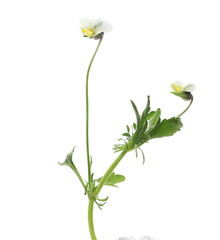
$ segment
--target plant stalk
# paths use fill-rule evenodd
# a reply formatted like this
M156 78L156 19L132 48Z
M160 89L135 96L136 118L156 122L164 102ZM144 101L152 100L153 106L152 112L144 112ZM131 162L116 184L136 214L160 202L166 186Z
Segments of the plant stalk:
M89 147L89 77L90 71L93 61L100 46L103 38L102 36L99 40L98 44L92 57L89 64L86 76L86 148L87 156L88 174L88 180L89 186L91 189L91 163Z
M97 240L94 228L93 216L94 200L92 199L89 200L88 213L88 222L90 235L92 240Z
M181 113L176 117L178 118L184 114L190 107L193 102L193 97L192 97L190 102L187 108Z
M97 197L105 183L108 179L109 177L117 166L122 159L126 154L129 151L125 150L116 158L116 159L107 170L105 174L103 176L95 192L94 193L96 197ZM94 199L90 199L89 201L88 212L88 220L90 235L92 240L97 240L97 239L94 228L93 215Z

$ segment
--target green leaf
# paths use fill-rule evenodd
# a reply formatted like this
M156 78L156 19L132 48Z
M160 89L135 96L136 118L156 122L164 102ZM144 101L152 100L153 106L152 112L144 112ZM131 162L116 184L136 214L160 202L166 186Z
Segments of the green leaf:
M107 201L109 197L104 198L106 199L96 199L99 201L106 202Z
M160 119L161 112L162 111L158 108L154 113L150 119L149 118L149 123L148 128L146 133L148 134L149 133L154 129Z
M148 98L146 107L145 108L141 116L140 126L141 124L141 126L144 125L147 119L149 111L150 111L150 96L146 97Z
M138 133L138 137L137 137L136 141L140 140L144 135L145 132L148 126L148 121L145 121L144 125L143 125Z
M127 124L126 126L128 134L130 132L130 128Z
M131 102L133 109L134 109L137 121L137 128L139 126L140 120L140 115L134 102L131 100Z
M177 131L181 131L180 130L183 126L183 125L180 118L177 118L173 117L169 119L165 119L157 125L154 129L150 134L150 139L157 138L165 137L174 135Z
M143 165L145 162L145 156L143 150L141 148L137 148L141 151L143 159Z
M109 177L105 183L104 185L118 187L114 184L122 183L121 182L125 181L125 177L122 175L116 174L113 172ZM95 181L99 182L101 181L101 178L100 178Z
M122 136L130 137L132 136L128 133L123 133Z
M77 176L79 180L85 189L86 187L86 186L80 174L77 169L72 160L72 156L75 149L75 146L72 151L69 153L68 153L66 158L64 162L63 163L59 163L58 161L59 165L63 166L67 166L71 168Z
M154 116L155 112L156 111L152 111L148 114L147 119L148 120L149 120Z
M72 160L72 155L75 149L75 146L72 151L69 153L68 153L66 158L64 162L62 163L58 163L62 166L65 166L63 165L70 167L75 173L77 171L78 173L78 171L74 164Z

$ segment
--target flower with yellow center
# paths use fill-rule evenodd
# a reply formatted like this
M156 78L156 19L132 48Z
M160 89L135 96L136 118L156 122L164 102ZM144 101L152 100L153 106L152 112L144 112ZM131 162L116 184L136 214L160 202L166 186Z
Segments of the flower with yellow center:
M178 81L174 81L176 82L171 83L171 86L175 92L172 92L173 94L182 98L185 100L190 100L192 99L192 95L191 92L195 90L195 85L193 84L188 84L185 86L183 86L182 82Z
M80 27L82 31L84 37L87 37L97 39L101 38L104 33L106 32L110 32L112 29L112 25L108 22L101 19L92 19L82 18L80 21Z

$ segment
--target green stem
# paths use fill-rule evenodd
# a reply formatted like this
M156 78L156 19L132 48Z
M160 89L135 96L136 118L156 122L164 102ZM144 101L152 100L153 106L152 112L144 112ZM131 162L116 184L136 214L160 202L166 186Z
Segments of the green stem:
M111 174L114 170L125 155L126 155L127 151L125 149L116 159L107 170L103 177L102 178L95 192L94 193L97 197L105 183L108 179ZM90 235L92 240L97 240L95 233L93 219L93 214L94 200L92 199L89 200L88 213L88 220Z
M178 118L184 114L190 107L193 101L193 97L192 97L190 102L187 108L181 113L176 117Z
M89 200L88 213L88 222L90 234L92 240L97 240L95 233L93 220L93 216L94 200L92 199Z
M91 164L89 148L89 75L92 64L98 50L102 41L102 36L99 40L98 44L92 57L89 64L86 76L86 148L87 156L88 174L88 182L91 189Z
M121 153L116 159L110 166L107 170L106 172L101 179L101 180L95 192L95 194L97 197L105 183L108 179L111 174L122 159L126 154L129 151L125 150L121 152Z

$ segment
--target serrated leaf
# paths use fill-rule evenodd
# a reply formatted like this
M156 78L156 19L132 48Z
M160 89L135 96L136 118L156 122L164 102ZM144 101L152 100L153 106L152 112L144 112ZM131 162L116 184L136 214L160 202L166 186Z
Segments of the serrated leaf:
M109 177L105 183L104 185L118 187L114 184L122 183L121 182L125 181L125 177L123 175L117 174L116 174L113 172ZM101 181L101 178L100 178L95 181L99 182Z
M171 136L173 135L183 127L183 125L180 118L178 118L172 117L174 118L166 119L165 119L157 125L155 129L150 133L150 137L151 139L155 138L159 138L164 137Z

